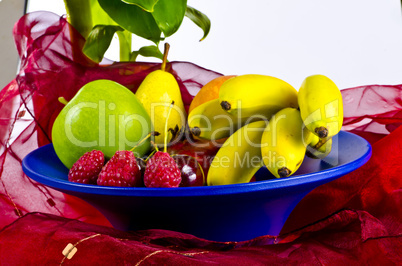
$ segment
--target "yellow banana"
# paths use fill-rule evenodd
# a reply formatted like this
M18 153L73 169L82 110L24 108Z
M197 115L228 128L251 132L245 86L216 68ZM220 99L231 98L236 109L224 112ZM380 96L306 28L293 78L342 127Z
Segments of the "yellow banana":
M274 115L270 120L262 135L261 146L261 151L264 163L270 172L277 178L286 177L294 173L301 165L305 156L306 151L306 147L311 141L311 133L303 124L299 110L292 108L285 108Z
M311 134L312 136L312 140L308 146L307 145L306 155L311 158L316 159L323 159L331 152L332 146L332 138L322 139L315 135Z
M219 92L219 98L222 108L231 114L238 117L248 117L261 116L264 118L269 120L273 114L286 107L298 108L297 95L297 91L288 83L280 79L273 77L264 75L252 74L247 74L232 78L223 83Z
M340 91L334 82L324 75L313 75L306 78L299 89L298 102L302 118L304 123L308 129L320 138L329 138L337 134L341 129L343 121L343 105L342 96Z
M227 139L218 151L211 164L208 172L207 181L207 185L221 185L241 183L248 183L254 175L263 165L261 153L261 138L268 121L258 121L247 124L238 130Z
M188 123L190 131L194 136L204 139L212 140L216 140L228 137L246 123L253 120L246 118L239 118L230 114L223 110L219 104L219 99L214 99L198 106L191 111L188 117Z

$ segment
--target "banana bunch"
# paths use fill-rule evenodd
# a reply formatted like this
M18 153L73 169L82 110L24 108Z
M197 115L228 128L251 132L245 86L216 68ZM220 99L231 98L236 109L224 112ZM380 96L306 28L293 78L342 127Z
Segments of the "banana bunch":
M219 97L195 107L189 114L188 123L191 133L197 137L212 140L227 138L213 160L208 173L207 180L207 185L222 185L249 182L256 172L265 165L268 170L277 178L287 177L295 173L301 165L306 155L312 158L323 159L329 154L332 148L332 138L340 131L343 121L343 110L342 97L340 91L332 80L322 75L313 75L306 78L303 82L298 92L286 82L271 76L249 74L239 76L229 79L222 84L219 91Z
M222 84L219 90L219 98L209 101L194 108L190 113L188 117L188 123L190 130L194 136L205 139L212 140L216 140L220 138L227 138L243 126L251 122L268 119L278 111L286 107L298 107L297 90L284 81L274 77L254 74L248 74L239 76L229 79Z

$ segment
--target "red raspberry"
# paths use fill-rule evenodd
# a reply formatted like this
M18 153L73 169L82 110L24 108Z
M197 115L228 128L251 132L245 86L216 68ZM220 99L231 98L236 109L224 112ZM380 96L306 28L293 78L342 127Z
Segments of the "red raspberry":
M72 182L82 183L87 184L96 184L98 176L104 164L104 155L102 151L94 150L86 153L77 160L73 165L69 171L68 176L68 180Z
M154 154L154 156L149 159L147 163L144 175L144 183L146 187L178 187L181 181L181 172L178 168L178 166L174 160L169 154L164 152L159 151Z
M117 151L106 164L102 169L99 175L97 182L98 185L107 186L127 187L131 187L142 186L141 172L136 159L132 151L121 150L123 151Z

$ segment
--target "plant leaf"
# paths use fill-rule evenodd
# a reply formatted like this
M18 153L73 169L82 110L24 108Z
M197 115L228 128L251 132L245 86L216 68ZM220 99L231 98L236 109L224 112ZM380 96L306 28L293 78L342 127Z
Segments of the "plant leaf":
M145 11L138 6L137 5L127 4L123 2L114 0L98 0L99 4L108 15L119 25L123 28L139 36L157 43L161 40L161 31L155 21L151 13Z
M152 13L152 17L153 16L159 28L163 33L165 38L174 34L178 30L182 22L185 15L187 4L187 0L159 0L156 4Z
M83 52L90 58L94 61L99 63L102 59L112 40L114 34L118 31L124 31L120 26L110 25L96 25L92 30L87 38L87 39L83 48Z
M204 34L200 41L204 40L207 36L210 30L211 24L210 20L209 19L206 15L199 11L194 8L187 6L186 13L185 11L185 16L189 18L191 20L198 26L203 30Z
M112 25L119 26L102 8L97 0L90 0L92 19L93 25ZM125 30L116 31L119 39L120 57L120 61L129 61L131 53L131 37L132 33ZM101 57L101 54L97 55Z
M92 22L93 25L118 25L102 8L99 3L98 0L89 0L90 2Z
M152 12L154 11L154 7L158 0L120 0L125 3L130 4L136 5L148 12Z
M133 51L131 55L130 61L135 61L138 55L144 56L147 57L154 57L158 58L162 60L163 58L163 54L159 49L157 46L152 45L150 46L146 46L142 47L137 51Z

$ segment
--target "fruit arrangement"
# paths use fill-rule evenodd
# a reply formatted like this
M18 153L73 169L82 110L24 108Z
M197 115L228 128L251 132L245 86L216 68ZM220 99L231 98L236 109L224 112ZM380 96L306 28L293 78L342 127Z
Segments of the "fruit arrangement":
M295 173L302 163L306 155L312 158L323 159L330 153L332 146L332 138L340 131L343 121L343 105L340 91L332 80L322 75L313 75L306 78L298 92L289 84L279 79L269 76L249 74L230 78L223 83L216 98L194 108L189 114L188 121L190 131L198 137L211 139L223 137L227 138L212 161L208 172L207 185L221 185L250 182L257 171L264 166L277 178L287 177Z
M284 178L294 174L301 165L305 156L323 160L332 149L332 138L341 130L343 119L342 95L334 82L324 75L313 75L306 78L298 91L285 81L274 77L254 74L223 76L212 80L203 87L193 99L187 114L184 107L178 84L173 75L166 71L167 55L170 46L166 43L161 69L151 72L142 82L135 94L120 84L109 80L96 80L85 84L70 101L63 101L65 106L56 119L52 129L52 140L56 153L64 165L69 169L68 181L108 186L145 187L175 187L234 184L250 182L257 171L264 166L277 178Z

